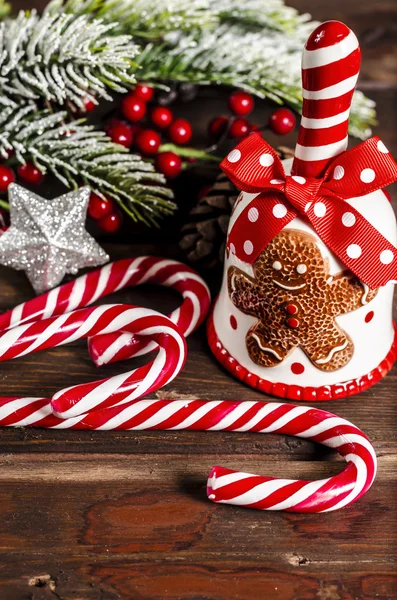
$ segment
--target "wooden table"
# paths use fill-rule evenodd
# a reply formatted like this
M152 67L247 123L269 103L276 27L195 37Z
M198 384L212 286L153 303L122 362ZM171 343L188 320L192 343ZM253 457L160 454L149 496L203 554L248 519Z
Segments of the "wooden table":
M379 458L379 473L373 488L362 500L342 511L318 516L254 511L211 504L205 497L205 480L211 465L218 464L275 476L317 478L338 472L343 467L338 457L309 442L275 435L179 432L81 432L5 429L0 432L0 545L0 600L329 600L390 600L397 597L395 555L397 536L396 453L397 371L396 367L380 384L356 398L320 405L358 424L373 441ZM391 11L397 10L394 2L335 1L331 4L305 0L294 0L293 4L302 10L310 10L316 18L338 18L346 21L365 42L364 50L363 87L377 102L382 125L376 131L397 156L396 82ZM47 396L68 385L97 378L97 371L89 361L84 342L0 365L1 394ZM202 330L189 338L189 358L183 372L164 393L173 398L234 399L267 399L235 380L212 358ZM33 294L23 274L0 268L0 310L6 310ZM171 294L148 288L126 291L106 300L138 303L165 311L177 305L178 299ZM152 252L166 256L175 256L175 245L147 246L108 246L112 259ZM104 376L119 373L122 366L113 364L100 371Z

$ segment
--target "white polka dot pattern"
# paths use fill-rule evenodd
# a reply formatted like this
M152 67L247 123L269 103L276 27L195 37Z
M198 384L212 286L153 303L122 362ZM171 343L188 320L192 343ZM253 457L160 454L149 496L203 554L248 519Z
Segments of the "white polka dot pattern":
M305 184L306 183L306 179L305 178L301 176L297 176L293 175L292 178L295 182L301 185Z
M257 208L255 207L253 207L249 209L248 214L248 218L251 223L252 221L252 223L257 221L259 217L259 213Z
M238 149L234 149L228 154L227 158L229 162L234 163L238 162L241 158L241 153Z
M252 253L254 248L252 243L250 240L246 240L244 243L243 247L245 252L247 255L251 255Z
M362 253L362 251L361 247L357 244L350 244L347 248L346 252L350 259L356 259L360 257Z
M333 162L313 159L315 164L306 164L307 169L298 170L292 175L286 175L283 164L266 141L261 136L253 134L244 139L236 148L241 155L241 162L235 165L225 158L221 166L236 186L255 197L245 196L235 212L227 242L234 244L236 256L251 265L271 241L286 226L299 227L299 219L303 220L307 226L312 227L323 242L357 277L372 289L385 285L390 281L397 280L397 249L361 213L359 202L361 197L387 186L397 178L397 168L393 159L378 138L373 138L346 152L340 150ZM313 174L321 162L323 171L317 178ZM350 205L350 200L357 200L357 205ZM306 161L299 158L297 166Z
M354 214L350 212L347 212L343 214L342 218L342 222L345 227L351 227L355 224L356 220L356 218Z
M381 263L385 264L385 265L389 264L393 261L394 257L394 255L392 251L388 249L385 250L380 253L380 259Z
M370 168L365 168L367 169L362 170L360 174L360 178L362 182L366 183L370 183L374 181L376 175L374 170Z
M386 153L385 154L389 153L389 151L385 145L381 140L378 140L377 145L378 150L382 153Z
M278 203L280 204L276 204L273 208L273 215L277 218L281 218L285 217L288 211L287 210L286 206L284 204Z
M333 177L336 180L340 180L344 177L345 171L343 167L339 165L337 165L334 170Z
M313 209L316 216L320 218L324 217L326 214L326 207L324 203L322 202L316 202Z
M272 165L274 162L274 158L271 154L267 153L265 153L261 155L259 159L260 164L264 167L268 167Z

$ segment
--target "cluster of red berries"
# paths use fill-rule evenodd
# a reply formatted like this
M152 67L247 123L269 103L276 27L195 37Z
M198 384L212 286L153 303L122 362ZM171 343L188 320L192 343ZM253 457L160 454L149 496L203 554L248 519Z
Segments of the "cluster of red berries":
M120 229L122 222L122 217L120 212L112 199L106 197L102 198L93 192L91 192L87 213L89 217L97 222L97 224L102 231L106 233L115 233Z
M254 108L254 99L249 93L242 91L235 91L230 96L228 100L228 105L234 117L223 116L219 116L211 120L208 130L210 137L215 140L219 140L226 132L232 138L241 138L260 128L244 118L249 115ZM270 116L268 126L272 131L280 135L284 135L289 133L295 128L296 120L294 113L290 110L286 108L281 108L274 111Z
M17 171L18 179L25 183L33 185L37 185L41 184L45 176L33 163L29 162L19 166ZM16 173L11 167L0 164L0 193L4 193L7 191L10 184L16 182Z
M192 136L192 125L185 119L179 118L175 119L173 113L168 107L160 106L148 107L148 103L153 99L155 89L141 82L122 100L120 108L125 121L113 119L108 122L106 130L112 141L128 148L134 147L138 152L147 157L155 157L155 163L156 169L170 179L174 178L179 175L182 169L182 160L175 152L159 152L161 141L161 132L166 132L168 139L176 145L183 145L188 143ZM156 129L138 124L148 115L150 122Z

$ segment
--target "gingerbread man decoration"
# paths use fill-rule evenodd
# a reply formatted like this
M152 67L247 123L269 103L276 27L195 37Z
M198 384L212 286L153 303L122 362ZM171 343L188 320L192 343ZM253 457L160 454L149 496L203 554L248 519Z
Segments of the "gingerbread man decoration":
M312 235L298 230L286 229L279 233L253 263L254 279L235 266L228 269L228 287L231 300L239 310L258 319L247 333L246 342L249 355L256 364L266 367L272 367L282 362L295 348L300 347L315 366L322 371L334 371L346 365L352 357L354 350L353 342L336 321L335 317L356 310L374 298L378 290L370 290L348 270L334 276L330 275L328 259L323 258L316 240Z

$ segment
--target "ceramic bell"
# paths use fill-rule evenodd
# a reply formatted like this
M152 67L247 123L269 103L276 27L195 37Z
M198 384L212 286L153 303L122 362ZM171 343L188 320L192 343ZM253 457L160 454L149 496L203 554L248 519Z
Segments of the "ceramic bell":
M302 70L303 90L303 113L294 160L281 163L273 149L257 134L252 134L237 146L222 163L222 168L242 191L233 211L229 227L222 287L208 325L208 339L213 352L226 368L252 387L276 396L312 401L339 398L357 393L373 385L387 373L396 358L396 330L392 320L393 284L397 278L397 235L396 220L388 198L381 188L397 179L396 164L381 141L376 137L347 152L349 109L360 66L360 50L355 34L342 23L331 21L319 26L310 36L303 52Z

